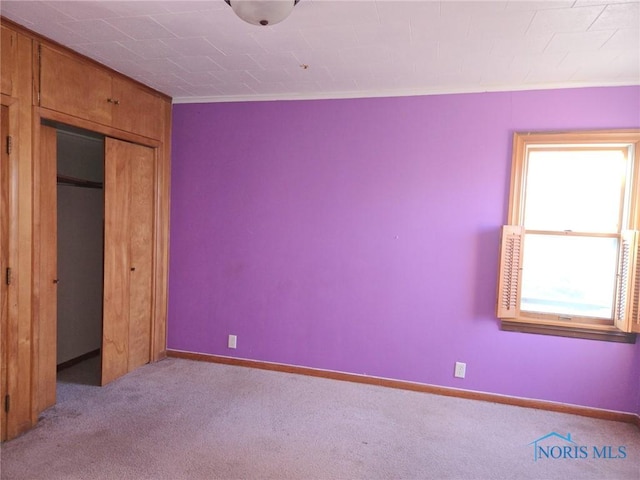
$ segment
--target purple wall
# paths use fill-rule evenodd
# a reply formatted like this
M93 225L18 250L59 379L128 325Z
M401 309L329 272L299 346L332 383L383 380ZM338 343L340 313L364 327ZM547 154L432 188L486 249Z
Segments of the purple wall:
M174 105L169 319L168 346L172 349L232 356L631 412L640 412L640 346L500 331L494 311L500 226L506 221L513 131L640 127L640 87L626 87L392 98ZM454 361L467 362L467 379L453 378ZM227 349L227 334L238 334L238 349Z

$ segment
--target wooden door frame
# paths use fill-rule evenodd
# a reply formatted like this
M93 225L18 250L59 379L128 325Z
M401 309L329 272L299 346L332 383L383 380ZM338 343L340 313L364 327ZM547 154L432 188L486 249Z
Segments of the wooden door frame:
M41 179L39 142L41 137L41 126L44 122L48 124L59 123L86 130L119 140L154 148L155 175L154 184L154 215L152 299L150 361L154 362L166 358L166 337L168 265L169 203L169 139L171 109L168 103L165 108L163 121L166 142L148 138L40 107L34 107L33 122L34 142L33 207L34 229L33 247L34 255L33 282L33 343L34 347L33 366L32 418L34 425L40 412L38 400L40 388L38 384L41 354L38 348L42 318L39 316L41 296L40 291L44 279L38 274L41 260L40 254L43 250L44 240L35 227L39 225L45 210L37 188Z
M0 217L3 221L0 225L0 264L2 268L1 273L9 277L9 272L4 269L9 267L8 251L10 232L10 221L9 217L10 205L9 179L10 171L10 153L8 145L10 136L9 119L9 107L0 103L1 114L0 118L0 130L2 137L0 143L3 147L2 155L3 161L0 165ZM4 279L0 279L2 283L0 297L0 417L0 441L4 441L7 437L7 413L5 409L5 399L8 395L7 388L7 350L8 344L7 340L8 320L8 282ZM6 155L6 164L4 159Z

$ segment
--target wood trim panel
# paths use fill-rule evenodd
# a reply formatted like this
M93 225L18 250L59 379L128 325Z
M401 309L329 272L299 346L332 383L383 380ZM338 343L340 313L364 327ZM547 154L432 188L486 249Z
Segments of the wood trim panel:
M56 123L60 123L90 131L109 137L154 148L159 148L163 143L162 141L141 136L135 133L127 132L114 128L83 119L64 113L41 107L37 109L39 119Z
M512 220L520 220L522 213L516 206L520 207L522 204L522 192L521 190L522 184L521 180L523 175L522 168L524 163L518 160L524 157L524 144L521 133L515 132L512 139L512 152L511 167L510 190L508 216L506 224L516 225L519 223Z
M156 233L155 237L154 278L152 286L154 292L152 310L152 330L151 361L157 361L166 357L166 348L168 297L169 234L170 224L169 220L170 210L170 170L171 106L168 102L164 107L163 115L164 119L163 125L164 131L163 137L165 141L161 148L156 149L156 170L155 217Z
M8 275L7 270L9 263L8 259L9 219L9 167L10 159L8 146L9 132L9 106L0 105L0 207L0 275ZM7 393L7 324L8 302L8 284L0 278L0 441L4 441L6 437L6 413L1 402L3 402Z
M630 229L636 230L640 230L640 206L638 201L632 201L630 204L630 210L629 215L630 221L628 227ZM640 168L634 168L631 181L633 185L640 185ZM636 159L640 158L640 129L636 131L638 135L634 147Z
M510 320L502 320L500 327L502 331L549 335L580 339L606 341L620 343L635 344L637 335L634 333L629 333L618 331L611 329L602 329L571 327L560 325L554 325L538 323L537 324L524 321Z
M13 280L9 293L8 336L8 365L7 388L11 398L11 408L7 418L7 437L12 438L29 429L33 425L32 370L33 365L32 308L33 214L32 181L33 175L32 146L31 76L32 40L17 33L16 65L22 65L14 73L14 102L10 107L10 127L13 131L14 143L10 167L10 241L9 256L13 274Z
M275 363L198 353L175 350L168 350L168 357L268 370L331 379L425 393L482 401L570 414L600 419L634 424L640 426L640 416L630 413L613 411L589 407L516 397L437 386L412 382L333 371Z

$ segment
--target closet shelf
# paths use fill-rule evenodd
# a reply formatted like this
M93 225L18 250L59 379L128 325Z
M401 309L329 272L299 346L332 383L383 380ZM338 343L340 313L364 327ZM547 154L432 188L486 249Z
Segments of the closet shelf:
M57 183L60 184L81 187L88 188L103 189L103 182L97 182L64 175L57 175Z

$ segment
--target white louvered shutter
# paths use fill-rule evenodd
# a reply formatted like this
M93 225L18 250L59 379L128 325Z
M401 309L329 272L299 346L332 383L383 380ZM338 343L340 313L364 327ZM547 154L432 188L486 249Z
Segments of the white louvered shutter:
M632 292L631 297L632 301L631 310L631 316L630 320L632 332L640 333L640 240L640 233L635 231L635 264L630 283L632 284Z
M522 259L524 235L524 228L521 226L509 225L504 225L502 229L498 287L497 309L496 310L497 317L503 319L512 319L517 317L519 311L522 268Z
M632 326L638 325L640 294L639 290L640 284L638 280L638 263L640 260L640 255L638 255L638 231L622 231L620 237L620 249L618 265L617 284L616 298L614 316L614 322L617 329L626 332L632 332Z

